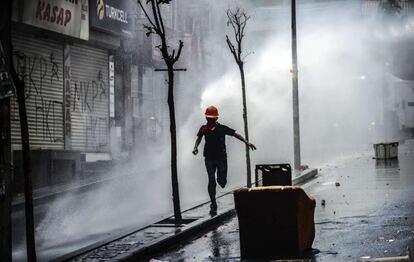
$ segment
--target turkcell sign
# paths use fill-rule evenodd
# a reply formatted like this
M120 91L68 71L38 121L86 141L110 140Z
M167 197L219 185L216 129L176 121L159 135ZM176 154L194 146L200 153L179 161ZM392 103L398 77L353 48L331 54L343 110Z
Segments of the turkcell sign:
M130 4L130 0L90 0L90 24L91 28L110 33L117 35L132 36L133 26Z

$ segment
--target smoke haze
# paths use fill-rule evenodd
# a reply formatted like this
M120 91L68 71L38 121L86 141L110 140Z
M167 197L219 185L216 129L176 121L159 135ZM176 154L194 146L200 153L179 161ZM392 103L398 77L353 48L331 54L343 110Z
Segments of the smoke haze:
M389 52L379 39L378 32L384 33L379 24L362 16L359 1L337 1L329 3L299 0L297 20L300 120L302 163L314 167L320 167L339 158L372 150L372 144L386 140L399 138L397 133L385 133L386 119L383 114L383 87L391 77L384 68L383 54ZM169 122L165 116L160 125L163 129L157 140L141 144L135 150L134 159L111 173L121 178L87 194L83 200L74 195L55 202L36 228L41 250L50 250L51 244L64 243L134 226L147 224L172 213L170 166ZM178 170L182 210L208 200L207 185L207 176L202 155L203 141L200 146L198 155L193 157L192 152L198 129L205 122L204 111L208 105L217 105L220 115L219 122L229 126L243 135L241 86L239 72L225 41L225 35L232 33L226 25L225 8L237 6L240 1L207 1L210 26L203 38L202 49L206 64L203 69L188 67L188 71L179 76L176 91L176 98L178 142ZM248 22L244 51L251 54L246 58L245 71L250 141L259 149L251 153L253 172L255 164L270 163L293 163L291 51L290 6L257 8L247 3L243 5L251 18ZM246 185L245 145L231 137L227 137L228 159L228 186L225 190ZM184 46L183 57L189 56ZM164 115L168 117L166 105Z

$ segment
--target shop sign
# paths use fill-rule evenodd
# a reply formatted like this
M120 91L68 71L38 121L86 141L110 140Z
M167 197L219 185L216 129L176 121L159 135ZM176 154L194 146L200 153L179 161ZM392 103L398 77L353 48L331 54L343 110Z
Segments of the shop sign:
M114 62L114 58L113 56L109 56L109 113L111 118L114 118L115 116L115 91L114 93L115 85L115 73Z
M131 11L132 9L129 0L90 0L90 26L95 29L117 35L132 36L133 28L133 23Z
M67 35L77 38L88 40L89 36L89 15L88 0L40 0L34 1L21 1L18 3L24 6L18 8L22 13L15 17L17 21L37 27Z

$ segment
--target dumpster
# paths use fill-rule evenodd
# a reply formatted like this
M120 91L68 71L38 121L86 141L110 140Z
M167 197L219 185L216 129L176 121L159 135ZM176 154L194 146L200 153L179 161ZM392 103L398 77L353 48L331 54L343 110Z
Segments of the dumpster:
M256 186L270 186L275 185L288 186L292 185L291 167L290 164L257 164L255 170L255 178Z
M235 207L239 223L240 249L242 259L275 259L302 255L311 249L315 235L314 213L315 207L315 199L307 195L301 187L295 186L268 186L264 187L246 188L239 189L234 192Z
M390 143L382 143L374 144L375 156L376 159L394 159L398 158L398 147L399 143L397 142L394 142Z

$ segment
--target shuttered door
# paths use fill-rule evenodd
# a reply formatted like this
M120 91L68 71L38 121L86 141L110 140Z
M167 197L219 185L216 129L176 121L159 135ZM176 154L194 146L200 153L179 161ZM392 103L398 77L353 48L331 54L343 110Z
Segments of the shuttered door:
M72 149L90 152L105 152L109 151L109 128L109 106L108 61L108 54L106 50L96 48L84 45L75 44L71 48L71 123Z
M24 79L26 89L26 105L29 128L31 149L64 149L63 118L63 44L47 39L36 38L13 31L12 41L14 46L14 52L13 57L17 72L22 80ZM19 114L16 98L13 98L11 105L11 129L12 145L14 149L21 148L21 140Z

